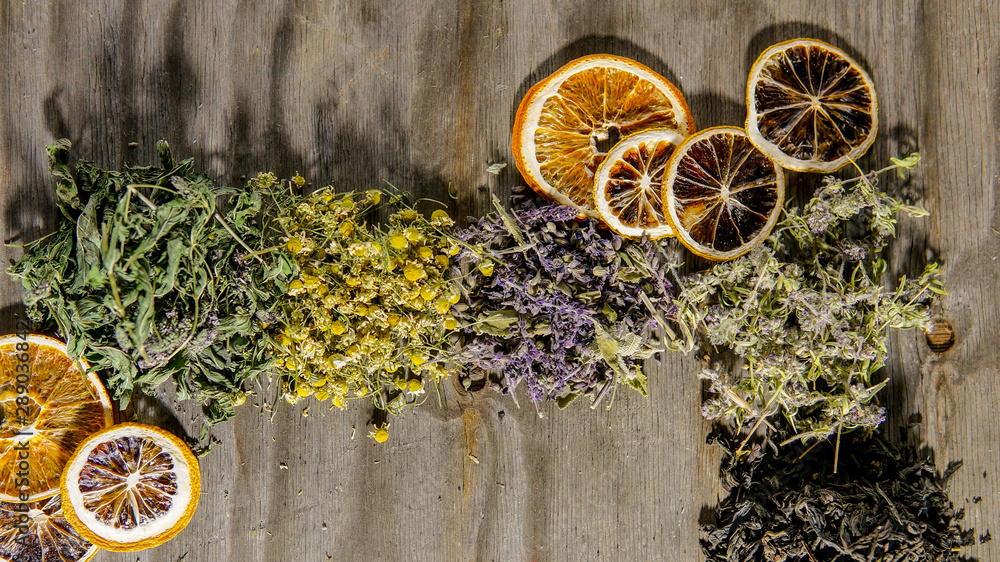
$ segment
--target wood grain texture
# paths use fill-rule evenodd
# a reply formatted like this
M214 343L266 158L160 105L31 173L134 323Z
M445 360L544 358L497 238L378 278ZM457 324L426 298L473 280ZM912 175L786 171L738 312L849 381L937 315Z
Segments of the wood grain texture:
M1000 1L804 1L599 2L582 0L436 0L140 1L0 2L0 194L4 241L17 244L51 231L57 218L44 155L44 144L63 136L73 140L75 153L106 166L154 162L154 141L165 137L179 156L192 156L222 182L268 170L346 189L376 187L387 181L416 195L447 201L455 217L487 213L492 192L503 199L521 179L512 165L495 176L485 172L491 162L510 161L509 138L516 106L531 84L579 55L607 52L637 59L670 79L686 94L698 127L743 123L745 78L756 55L774 42L805 35L833 42L861 60L879 88L882 132L861 166L882 164L889 156L918 149L925 159L911 183L889 185L922 197L933 215L903 222L888 258L897 273L910 272L929 258L943 260L949 292L939 310L958 330L957 345L942 357L930 352L919 333L894 334L886 398L896 430L919 411L924 422L907 433L910 442L933 450L939 466L964 458L951 492L973 527L1000 533L1000 423L1000 261ZM250 405L213 433L221 441L203 461L203 496L191 526L164 546L137 554L99 553L97 562L171 561L480 560L699 560L698 526L720 494L717 453L705 445L696 359L669 354L652 372L649 399L620 393L611 412L578 405L542 417L495 395L467 397L448 386L437 403L393 422L388 443L380 446L363 437L371 412L358 405L344 412L283 406L274 417ZM190 406L177 406L168 393L139 405L140 419L197 433ZM4 275L0 279L0 329L11 333L20 307L20 289ZM985 561L1000 558L993 542L968 551ZM4 263L20 254L16 246L0 248ZM446 198L449 182L458 199Z

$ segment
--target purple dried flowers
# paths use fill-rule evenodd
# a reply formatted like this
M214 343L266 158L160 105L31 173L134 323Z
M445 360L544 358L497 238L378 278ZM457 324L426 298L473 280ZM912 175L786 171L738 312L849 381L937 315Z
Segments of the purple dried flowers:
M494 199L497 212L478 220L457 235L465 245L454 261L453 275L462 281L465 305L457 307L462 337L453 357L464 369L489 371L499 391L512 395L521 383L541 415L541 404L552 399L563 407L582 393L590 396L595 406L622 382L646 395L646 379L640 364L663 347L652 339L655 328L673 318L675 309L667 273L671 266L657 243L630 241L596 228L591 221L577 221L575 208L529 202L509 213Z

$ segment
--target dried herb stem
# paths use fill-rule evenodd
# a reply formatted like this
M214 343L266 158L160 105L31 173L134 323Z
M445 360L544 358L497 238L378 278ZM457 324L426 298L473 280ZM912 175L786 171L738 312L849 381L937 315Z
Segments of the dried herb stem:
M159 186L150 186L144 185L140 186L135 184L130 184L127 186L128 192L128 196L135 195L154 212L158 211L158 207L138 190L137 187L161 187Z

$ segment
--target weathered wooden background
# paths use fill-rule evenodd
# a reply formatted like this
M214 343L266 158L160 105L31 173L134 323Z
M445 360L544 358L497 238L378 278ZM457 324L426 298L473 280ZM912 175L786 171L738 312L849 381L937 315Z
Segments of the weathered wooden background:
M670 78L686 94L698 127L743 123L746 74L755 56L771 43L804 35L824 39L843 47L866 66L878 87L883 130L862 165L881 166L889 156L918 149L924 158L912 185L933 213L929 218L904 221L890 257L894 269L905 272L930 258L943 260L949 292L939 310L958 330L956 347L942 357L931 354L919 333L894 334L887 399L895 428L919 411L925 421L909 434L913 443L933 450L939 466L964 458L951 492L972 526L1000 534L1000 180L1000 4L997 0L604 2L593 0L366 0L20 2L0 1L0 194L4 242L21 243L52 230L57 218L44 144L61 137L72 139L76 154L107 166L155 162L154 141L166 137L180 156L190 155L223 182L265 170L355 189L390 183L441 200L450 181L459 195L451 210L457 217L486 213L491 192L503 198L520 179L512 165L496 177L485 172L491 162L510 161L509 138L516 106L530 85L578 55L606 52L635 58ZM99 553L98 562L168 561L483 560L699 560L698 521L718 499L717 454L703 442L709 427L700 417L696 360L674 354L652 372L649 399L621 394L611 411L592 411L580 404L542 418L497 396L466 398L447 388L443 401L392 423L390 440L381 446L363 437L371 411L359 404L347 411L283 407L273 419L248 404L234 421L213 431L220 442L203 461L204 488L198 511L188 528L164 546L136 554ZM166 398L143 405L141 419L198 432L190 413ZM3 275L0 279L0 329L13 332L20 288ZM1000 560L996 543L968 550L983 560ZM21 251L8 245L0 250L4 264Z

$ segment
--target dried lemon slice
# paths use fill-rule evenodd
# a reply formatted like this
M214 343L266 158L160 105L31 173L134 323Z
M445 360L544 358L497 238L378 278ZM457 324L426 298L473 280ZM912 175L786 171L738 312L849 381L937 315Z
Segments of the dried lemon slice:
M593 199L594 175L615 135L622 137L648 129L667 128L686 136L695 130L693 119L681 93L672 83L650 69L630 59L609 55L591 55L574 60L532 87L524 97L517 111L512 138L512 150L517 167L528 184L546 198L561 204L579 207L583 215L598 218Z
M735 127L717 127L704 130L686 139L676 150L669 164L664 185L665 213L679 240L693 253L706 258L719 261L733 259L745 253L765 239L773 227L781 210L784 198L784 175L782 169L751 143L743 130Z
M6 502L0 502L0 562L26 562L30 561L49 562L85 562L91 560L99 549L78 534L66 520L61 507L61 495L56 495L44 500L25 504ZM21 525L27 530L22 531Z
M868 74L843 51L821 41L809 39L797 39L770 47L763 52L752 67L747 86L747 133L754 144L782 166L792 170L812 172L832 172L863 155L874 141L878 128L878 107L874 86Z
M0 337L0 501L23 502L43 499L59 493L59 480L64 466L76 447L91 434L113 425L113 410L107 393L96 373L84 374L89 365L82 361L77 365L68 357L65 343L42 335L29 335L26 340L16 335Z
M79 446L62 475L62 500L66 518L83 537L103 548L114 551L134 551L156 546L172 538L186 526L195 511L200 491L200 474L197 460L189 448L177 437L156 427L133 423L127 423L112 427L92 436Z
M595 180L594 193L595 206L605 224L620 235L632 238L646 237L652 239L674 236L673 230L664 215L662 196L662 184L665 170L673 153L684 137L675 131L667 129L655 129L633 134L623 139L610 150L598 169Z

